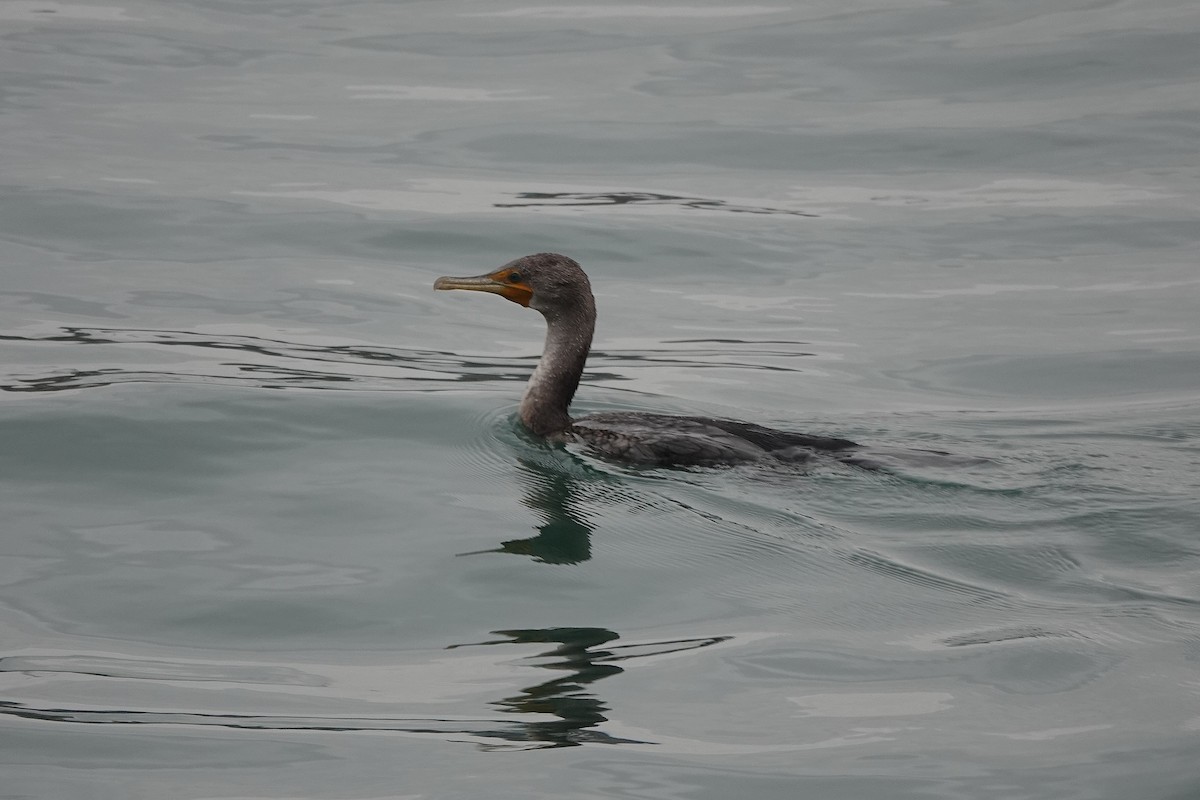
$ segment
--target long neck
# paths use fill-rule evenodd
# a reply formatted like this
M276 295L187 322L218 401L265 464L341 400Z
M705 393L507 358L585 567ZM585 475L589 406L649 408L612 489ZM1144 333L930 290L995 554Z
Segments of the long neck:
M590 293L583 301L567 310L548 310L543 312L548 323L543 355L528 382L520 406L520 419L535 435L548 436L564 431L571 423L568 409L579 383L589 350L594 330L595 316L594 305Z

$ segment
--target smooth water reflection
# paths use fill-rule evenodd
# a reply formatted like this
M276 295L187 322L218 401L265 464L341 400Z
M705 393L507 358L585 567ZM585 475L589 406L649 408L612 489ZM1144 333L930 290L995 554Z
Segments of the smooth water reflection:
M577 564L591 558L591 537L594 527L589 520L589 512L581 501L588 489L577 476L561 469L561 465L522 457L519 461L518 481L528 488L522 502L543 519L543 524L535 528L540 532L534 537L505 541L498 549L475 551L461 555L477 555L487 553L506 553L528 556L539 562L550 564ZM597 473L588 477L593 481L603 477Z

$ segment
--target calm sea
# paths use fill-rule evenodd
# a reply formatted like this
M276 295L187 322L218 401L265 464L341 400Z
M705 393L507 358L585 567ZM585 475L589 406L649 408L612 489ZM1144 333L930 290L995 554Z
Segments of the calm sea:
M1126 800L1200 798L1200 14L1195 0L844 0L556 4L310 0L7 0L0 16L0 797L45 800L495 798ZM884 473L837 464L704 470L633 469L530 440L514 421L515 404L543 343L540 317L492 296L431 291L436 276L477 274L538 250L568 253L590 271L601 312L595 347L576 407L708 414L857 440L897 455Z

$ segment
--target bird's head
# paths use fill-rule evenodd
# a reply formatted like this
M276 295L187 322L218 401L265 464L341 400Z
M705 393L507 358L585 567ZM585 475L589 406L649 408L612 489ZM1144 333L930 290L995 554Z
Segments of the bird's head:
M526 307L531 307L545 314L560 312L592 300L590 284L581 266L570 258L556 253L538 253L516 259L491 272L476 277L439 277L433 287L438 290L458 289L493 293Z

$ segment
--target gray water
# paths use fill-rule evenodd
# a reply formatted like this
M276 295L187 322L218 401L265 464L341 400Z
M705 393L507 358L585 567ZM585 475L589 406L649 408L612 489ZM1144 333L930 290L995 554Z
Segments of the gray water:
M1194 0L1003 2L852 0L740 5L307 2L294 0L99 3L11 0L0 6L0 492L0 796L7 798L982 798L1192 798L1200 796L1200 14ZM589 269L602 315L578 408L700 413L855 439L894 455L886 472L833 463L706 470L633 469L531 440L514 421L515 402L541 348L541 318L493 296L431 291L436 276L475 274L536 251L565 251Z

